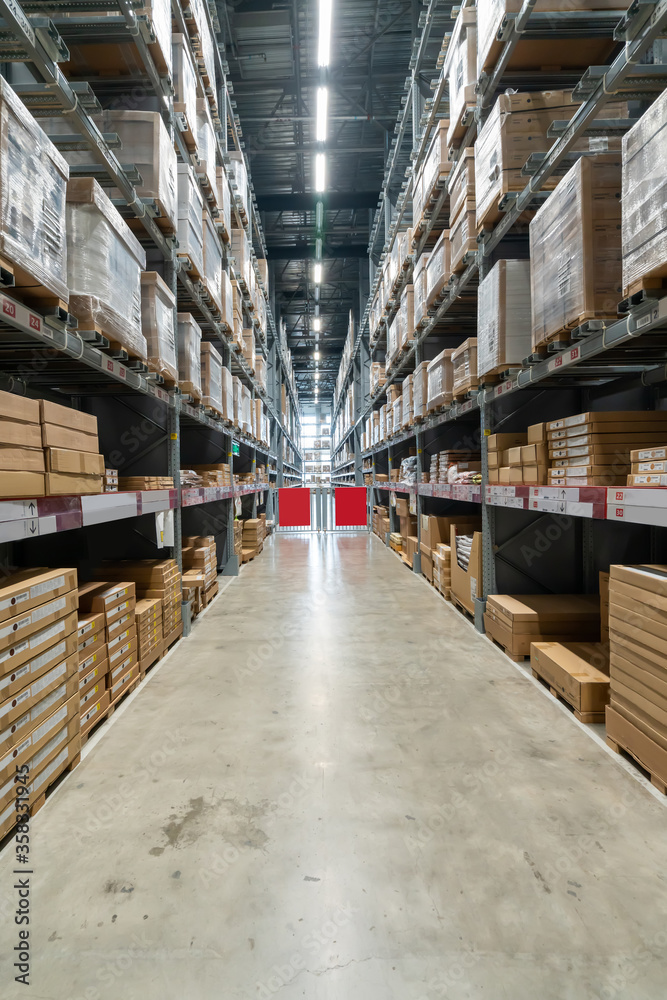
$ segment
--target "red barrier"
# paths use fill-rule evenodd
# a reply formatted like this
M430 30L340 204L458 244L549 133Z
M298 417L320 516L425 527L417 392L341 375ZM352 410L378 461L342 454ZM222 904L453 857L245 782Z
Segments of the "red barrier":
M279 488L279 526L284 527L302 527L311 528L311 492L309 488L290 487L292 488Z
M367 487L341 487L335 489L335 519L336 527L367 527L368 522L367 501Z

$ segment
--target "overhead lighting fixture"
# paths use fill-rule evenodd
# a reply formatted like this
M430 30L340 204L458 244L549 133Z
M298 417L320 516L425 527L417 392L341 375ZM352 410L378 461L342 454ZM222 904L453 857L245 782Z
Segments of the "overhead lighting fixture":
M315 161L315 191L319 193L324 193L326 186L326 157L324 153L317 153Z
M315 284L317 285L321 284L322 280L322 263L316 263L314 267L313 278Z
M319 351L315 351L313 355L313 357L315 361L319 361L320 359L320 353Z
M333 0L320 0L319 7L319 29L318 52L318 67L329 67L331 42L332 14Z
M319 381L320 377L320 372L318 371L316 371L314 376L316 381Z
M312 324L314 332L320 332L321 328L321 318L319 317L315 317Z
M327 138L328 91L327 87L319 87L317 91L317 107L316 130L316 141L324 143Z
M316 205L316 227L318 231L322 231L323 223L324 219L323 218L324 206L322 201L318 201Z
M322 239L318 237L316 240L316 259L321 260L323 253L323 243Z

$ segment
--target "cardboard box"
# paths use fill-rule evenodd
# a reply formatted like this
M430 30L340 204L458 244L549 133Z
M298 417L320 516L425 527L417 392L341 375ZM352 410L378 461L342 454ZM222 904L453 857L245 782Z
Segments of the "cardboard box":
M481 522L479 516L469 515L455 517L451 516L443 517L421 514L421 543L429 549L433 549L440 543L448 543L450 536L450 529L453 524L475 528L479 527Z
M109 706L110 700L109 695L109 691L105 689L101 694L97 702L87 705L86 711L81 713L80 722L80 729L82 735L94 726L99 720L103 718Z
M87 434L98 435L98 425L96 416L42 399L39 403L40 409L40 423L49 424L83 432Z
M81 698L90 690L98 684L104 685L106 676L109 668L108 659L104 659L81 675L79 682L79 693Z
M110 648L119 635L135 625L135 606L124 610L123 615L105 627L106 640Z
M84 672L107 659L108 652L105 642L95 648L93 652L87 651L84 653L79 653L79 671Z
M547 467L549 463L548 460L548 446L544 443L529 443L521 447L521 464L525 465L540 466Z
M627 751L652 775L662 782L667 784L667 750L622 715L613 703L606 710L606 731L607 739L611 740Z
M136 654L137 648L137 641L136 635L127 640L121 645L116 647L113 652L108 653L110 672L112 676L118 665L126 660L129 655Z
M71 614L78 607L78 591L74 589L28 611L23 611L19 614L7 620L0 625L0 651L19 645L35 633L43 631L45 627Z
M433 583L433 567L432 552L431 547L422 542L420 546L420 557L421 573L429 582Z
M486 613L498 620L500 624L514 631L536 635L548 629L552 634L566 635L571 634L573 638L584 638L595 641L599 632L599 600L597 595L514 595L494 594L487 597Z
M16 768L29 761L31 774L43 763L47 762L58 752L59 746L75 736L79 729L79 697L77 692L66 702L58 707L44 721L23 737L22 741L7 750L0 760L0 783L6 782L8 778L14 779L16 775Z
M107 686L106 677L107 672L100 676L92 686L89 685L86 690L80 693L80 708L81 716L88 712L89 707L101 698Z
M4 419L0 421L0 444L17 448L28 449L40 449L42 445L41 427L37 424L29 424L14 420Z
M522 454L523 446L516 446L514 447L510 447L506 452L506 460L504 464L517 467L522 465Z
M527 444L540 444L546 442L546 429L547 425L544 423L537 423L539 424L530 425L527 429Z
M77 571L71 568L65 569L25 569L9 576L0 587L0 622L16 616L69 592L77 587Z
M136 662L132 667L123 674L109 689L111 702L112 703L124 693L139 675L139 667Z
M606 650L600 645L589 644L540 642L531 644L531 668L582 715L600 715L599 721L604 721L604 710L609 701L609 675L595 665L599 663L608 665Z
M503 433L493 434L488 436L487 445L489 451L501 452L513 447L517 447L526 443L526 432L520 432L518 433Z
M511 470L509 466L502 466L497 470L498 474L498 483L501 485L510 485L511 481Z
M524 485L546 485L548 476L548 471L547 467L542 465L536 466L523 465L522 470L522 480Z
M41 423L40 412L40 401L31 399L27 397L4 391L0 391L0 421L10 420L20 422L24 424L37 424Z
M76 658L69 660L64 660L52 667L39 678L28 685L0 704L0 752L20 742L26 734L31 732L61 704L74 695L77 691Z
M97 494L102 492L102 480L100 476L75 475L63 473L46 473L45 482L46 495L50 496L59 495L76 495Z
M39 436L39 445L33 448L10 445L5 445L0 442L0 471L4 473L9 471L16 472L28 472L45 473L44 453L41 446L41 430L38 426Z
M128 648L130 643L137 638L136 627L132 621L132 624L126 627L115 635L113 639L108 640L107 645L109 659L112 664L115 662L116 652L124 647Z
M44 474L34 472L14 471L4 471L0 477L0 498L28 497L39 497L45 495L45 479Z
M475 612L475 601L478 595L482 593L482 534L478 531L473 532L473 539L468 568L464 570L459 564L457 554L457 536L466 532L460 526L452 524L450 530L451 564L451 592L469 613L474 616Z
M104 475L105 467L104 456L98 453L85 452L68 449L47 448L45 452L47 472L84 476L93 476L100 477Z
M99 442L97 433L93 434L54 424L43 423L41 427L42 435L42 444L44 448L69 449L84 452L99 453Z
M0 700L4 700L12 696L62 661L77 653L76 631L73 629L67 634L58 635L45 649L32 656L24 656L21 660L19 655L9 655L10 649L0 655Z
M111 584L93 581L79 587L79 606L83 612L104 612L106 625L121 616L115 612L117 608L121 608L121 613L130 601L135 601L135 586L134 582L123 581L119 583Z

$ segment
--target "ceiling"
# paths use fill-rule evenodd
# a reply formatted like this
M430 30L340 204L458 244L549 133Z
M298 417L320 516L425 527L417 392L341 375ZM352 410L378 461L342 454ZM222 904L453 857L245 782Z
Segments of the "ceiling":
M317 65L318 0L231 0L220 19L226 33L226 55L266 242L276 297L276 314L285 320L301 401L314 400L314 335L309 320L314 316L316 303L313 270L315 255L317 197L314 193L314 158L320 148L315 135L316 89L324 82ZM358 317L364 308L369 284L368 240L384 174L384 166L400 109L422 0L334 0L330 66L328 70L329 103L326 193L324 197L323 280L318 297L323 328L320 337L320 399L325 402L332 394L347 332L350 309ZM430 95L429 80L423 80L422 93Z

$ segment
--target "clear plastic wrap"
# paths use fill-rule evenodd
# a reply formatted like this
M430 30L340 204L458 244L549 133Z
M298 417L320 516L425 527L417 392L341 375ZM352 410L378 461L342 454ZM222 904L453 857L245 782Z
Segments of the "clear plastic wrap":
M536 347L563 330L570 329L589 319L617 317L617 307L622 291L621 204L621 158L611 153L594 158L580 158L562 179L530 223L532 322L532 346Z
M399 473L400 477L400 482L411 484L417 482L417 456L411 456L402 460Z
M202 389L202 401L204 405L213 409L223 415L222 390L222 359L219 353L211 343L204 341L201 345L201 367Z
M171 76L173 71L172 50L172 14L170 0L151 0L135 13L147 15L152 22L153 30L159 50L159 55L155 53L153 44L149 47L159 68L161 62Z
M402 398L400 395L392 405L392 421L393 433L397 433L402 427Z
M477 338L470 338L452 352L451 359L453 370L453 379L452 388L454 393L477 388Z
M232 283L230 279L229 274L224 268L221 274L221 312L223 321L232 333L234 329L234 299Z
M452 401L453 380L452 349L445 349L434 359L428 363L427 374L427 410L430 412L442 406L449 405Z
M436 125L427 154L422 165L421 176L422 192L421 190L422 207L433 197L437 194L439 187L450 172L453 165L448 156L447 133L449 125L449 120L439 120ZM415 213L413 217L418 220L420 215Z
M428 362L424 361L417 366L413 375L413 413L415 419L424 419L427 411L428 387Z
M399 347L404 347L410 341L414 339L415 332L414 313L414 290L413 285L406 285L402 294L400 308Z
M202 276L204 271L203 243L204 239L203 222L203 197L193 169L189 164L178 163L177 167L178 187L178 227L177 231L179 246L177 252L188 256L197 272Z
M189 0L190 5L198 31L197 53L202 64L202 74L208 82L208 87L213 90L215 96L216 84L214 49L214 42L205 6L206 0Z
M202 393L201 378L201 349L202 331L190 313L178 313L177 317L178 329L178 351L179 387L182 392L189 394L197 401L201 400Z
M243 281L248 289L250 286L250 253L249 242L245 231L237 228L233 228L231 245L232 251L235 261L235 271L237 278Z
M255 368L255 359L256 355L254 329L252 328L247 328L243 330L243 356L252 370Z
M413 293L414 297L413 312L414 326L416 330L425 318L426 319L428 309L427 304L427 266L430 255L425 253L421 255L414 268L413 277Z
M234 421L234 396L233 377L229 369L223 366L221 372L222 413L223 418L230 423Z
M385 438L389 438L394 434L393 421L393 404L387 404L385 408Z
M266 360L260 352L256 352L254 367L256 380L261 387L266 390Z
M476 11L474 7L467 7L460 10L452 34L449 47L453 52L448 75L449 93L449 114L450 118L446 142L450 145L463 129L461 122L461 117L467 105L476 104L475 87L477 79L477 48Z
M198 98L196 102L197 142L197 152L199 160L199 164L196 169L197 173L203 175L215 196L217 205L219 199L217 170L216 165L216 140L208 102L206 99Z
M141 275L141 305L142 331L147 343L147 359L150 367L159 374L172 380L177 384L179 375L174 324L174 319L176 300L172 292L157 272L143 271Z
M383 385L385 381L385 367L384 363L378 362L374 362L371 364L370 375L370 392L373 394L377 389Z
M475 207L473 202L472 207L463 210L453 224L448 234L451 247L450 252L451 256L450 261L451 273L464 269L466 254L476 253L477 249Z
M373 446L378 445L380 442L379 432L380 420L380 415L378 411L374 411L371 416L372 423L371 438Z
M478 376L493 373L510 366L519 365L531 352L531 323L530 260L499 260L479 285L478 292L478 321L477 328L478 350L477 356Z
M391 366L398 353L400 341L400 324L401 318L399 310L395 315L392 321L388 324L387 329L386 363L387 367Z
M67 270L70 293L69 310L79 320L79 328L83 330L97 329L126 349L131 356L146 361L147 347L141 324L141 272L146 266L145 252L125 222L97 182L90 177L69 181L67 188Z
M237 190L235 192L241 200L244 213L249 217L249 202L248 179L245 163L242 152L233 152L228 155L230 155L230 166L232 170Z
M629 286L640 279L654 275L664 276L667 270L667 92L663 91L661 95L623 139L622 220L623 282L624 295L628 294Z
M409 374L404 380L402 386L402 426L405 427L411 424L413 419L413 408L414 404L413 397L413 375Z
M453 167L449 182L450 216L450 229L453 222L466 207L474 207L475 197L475 149L470 147L460 151L461 155Z
M232 390L233 422L234 426L240 429L241 425L241 414L242 404L241 406L242 395L241 391L242 385L238 376L232 376Z
M69 174L68 164L5 80L0 77L0 170L1 200L0 251L17 269L15 277L17 287L39 283L49 292L65 301L68 297L65 209L67 181ZM18 269L24 269L27 274L21 275Z
M219 165L216 168L218 202L218 206L220 214L218 221L223 231L224 237L227 241L231 240L232 227L231 198L231 191L225 168Z
M215 225L207 210L203 211L203 259L204 267L203 278L206 289L216 309L221 313L222 309L222 252L219 239Z
M197 85L196 76L187 38L180 34L174 34L172 38L172 49L174 96L174 111L184 115L191 135L196 141L197 127L196 115Z
M426 305L429 309L443 291L448 282L451 275L451 247L449 231L444 231L440 236L426 263L425 274L426 296Z
M386 412L387 408L385 403L380 407L379 428L379 441L381 442L385 441L387 436L386 429L387 424L386 419Z
M241 417L241 429L249 434L251 431L251 418L250 414L251 406L251 397L249 388L242 384L241 389L242 396L241 397L242 402Z

